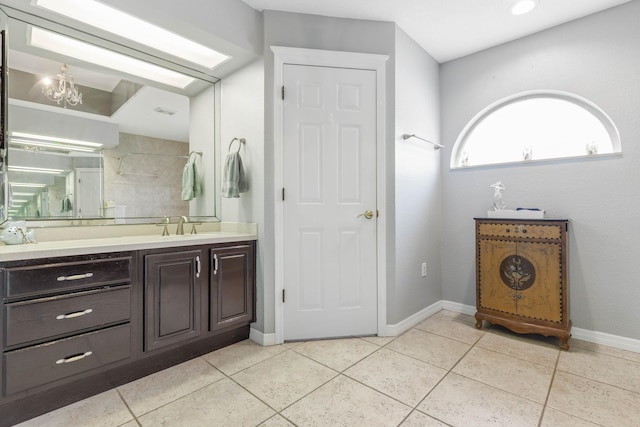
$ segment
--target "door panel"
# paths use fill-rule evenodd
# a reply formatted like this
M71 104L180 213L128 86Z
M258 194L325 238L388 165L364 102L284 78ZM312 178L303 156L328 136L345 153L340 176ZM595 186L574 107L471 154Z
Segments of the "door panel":
M479 243L479 253L483 255L479 258L480 268L480 272L481 292L479 296L479 303L480 307L507 313L516 314L516 301L517 295L515 290L506 285L503 279L503 273L500 268L502 261L506 258L510 256L516 255L516 244L512 242L481 239Z
M362 281L359 275L359 270L350 267L360 264L360 258L363 251L362 244L362 237L358 229L344 229L339 231L338 242L338 256L341 261L339 264L340 268L338 276L338 296L337 307L342 309L359 308L364 300L363 296Z
M376 215L369 219L359 215L368 210L376 212L376 72L369 70L284 65L285 98L284 103L284 182L286 193L283 211L285 225L283 238L284 258L285 321L284 336L286 340L372 334L377 333Z
M201 299L201 278L197 267L202 257L201 250L183 251L178 250L171 252L145 255L144 259L145 267L145 351L150 351L191 339L200 335Z
M77 217L101 217L100 209L102 205L102 169L90 169L80 168L76 169L75 180L76 205L75 208Z
M254 278L255 274L254 269L255 248L253 244L241 245L212 249L210 256L211 271L210 308L210 330L216 331L249 323L254 320L255 312Z
M540 243L518 242L518 255L529 260L534 267L536 276L535 283L530 287L521 291L517 304L517 311L519 315L555 322L561 322L561 292L557 292L561 288L559 271L561 271L560 262L560 245L553 243Z
M324 308L324 295L322 271L323 247L323 235L322 230L310 230L299 230L299 246L300 252L298 269L300 273L299 292L298 291L299 298L297 302L299 310L320 310Z

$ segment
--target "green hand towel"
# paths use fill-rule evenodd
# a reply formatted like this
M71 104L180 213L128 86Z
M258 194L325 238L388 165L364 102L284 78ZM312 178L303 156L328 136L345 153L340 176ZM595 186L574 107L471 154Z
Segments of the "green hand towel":
M189 201L195 198L199 194L196 194L196 186L197 178L195 166L195 162L190 161L183 167L182 184L182 188L181 197L183 201ZM199 184L198 187L199 190Z
M240 193L248 191L248 184L246 180L243 166L240 154L236 152L237 153L231 153L227 155L223 172L222 197L229 198L236 198L240 197Z

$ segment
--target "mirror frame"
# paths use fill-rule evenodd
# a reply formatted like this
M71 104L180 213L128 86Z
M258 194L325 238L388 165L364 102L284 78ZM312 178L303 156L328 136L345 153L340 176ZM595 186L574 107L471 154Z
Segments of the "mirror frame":
M8 6L2 5L0 9L0 29L2 33L2 75L0 79L0 172L7 178L3 180L4 194L8 194L8 175L9 151L7 143L8 121L8 58L9 20L16 20L86 42L125 55L187 75L211 84L213 91L214 126L213 145L214 173L214 192L213 215L208 216L190 215L190 220L200 222L220 222L219 215L221 204L220 191L221 169L218 165L220 157L220 79L212 74L203 72L176 62L168 56L163 57L156 53L152 54L131 48L120 43L90 32L91 27L76 29L61 23ZM87 225L122 225L115 223L114 218L62 218L58 217L49 219L24 219L29 227L57 227ZM153 217L124 217L124 225L161 223L164 217ZM0 203L2 207L2 214L0 218L0 228L8 220L6 196Z
M0 187L0 192L2 195L0 202L0 226L7 218L8 213L7 198L9 189L8 170L8 148L6 138L8 127L7 115L8 105L8 84L7 53L8 49L6 44L8 27L8 17L1 8L0 11Z

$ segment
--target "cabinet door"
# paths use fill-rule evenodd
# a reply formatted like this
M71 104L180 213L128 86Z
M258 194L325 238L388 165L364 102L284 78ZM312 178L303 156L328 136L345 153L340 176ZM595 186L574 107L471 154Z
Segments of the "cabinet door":
M201 276L200 272L201 250L181 251L177 250L172 252L149 254L144 257L145 271L144 283L145 287L145 351L150 351L197 337L200 333L201 301Z
M212 248L211 253L211 260L210 321L210 327L213 331L248 323L254 320L254 309L255 305L254 298L254 247L253 243L220 248Z
M508 257L516 254L516 245L514 242L486 239L481 239L478 241L479 265L479 270L478 274L479 288L478 295L479 307L511 314L516 314L516 291L506 284L504 273L501 269L501 262Z
M533 242L519 242L517 248L519 256L530 263L531 273L535 277L530 286L518 291L517 306L518 315L547 321L558 322L562 321L561 298L561 248L559 243Z

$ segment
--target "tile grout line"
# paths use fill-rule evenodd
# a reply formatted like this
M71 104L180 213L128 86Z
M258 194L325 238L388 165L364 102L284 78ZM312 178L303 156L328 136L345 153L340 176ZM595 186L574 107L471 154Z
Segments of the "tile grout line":
M336 373L336 374L328 380L286 406L280 410L276 409L256 395L244 386L236 381L233 377L222 372L225 376L259 401L275 412L276 413L265 420L261 421L259 425L272 418L277 415L279 415L286 420L295 426L297 425L281 413L282 412L326 384L342 374L341 373L332 368L326 367ZM232 374L235 375L274 357L285 353L291 351L316 363L319 363L314 360L309 358L306 356L296 352L291 348L270 357Z
M557 369L561 355L560 351L557 355L556 360L554 366L552 377L548 388L547 393L540 417L538 421L538 427L542 427L542 422L544 418L546 411L552 387L555 380L556 372L557 374Z
M113 388L118 394L125 404L125 405L132 415L137 423L141 425L138 418L151 413L164 407L174 403L208 387L221 381L225 379L224 377L227 377L225 373L221 371L216 367L203 359L203 361L223 375L223 378L213 381L202 386L184 395L178 397L161 405L141 414L137 417L118 388L118 387ZM198 356L189 360L194 360L198 358L202 358L202 356ZM170 369L173 367L165 368L166 369ZM141 379L146 377L142 377Z
M429 391L416 405L412 412L417 411L422 413L446 425L451 425L436 417L435 417L428 413L420 411L417 409L428 397L444 380L448 375L452 373L452 371L469 352L473 349L484 334L476 340L469 348L458 360L455 364L448 369L446 373Z
M116 386L114 389L129 412L138 426L141 426L141 424L136 416L130 407L130 406L127 402L122 395L120 391ZM127 421L127 422L122 425L124 425L130 422L131 421Z

